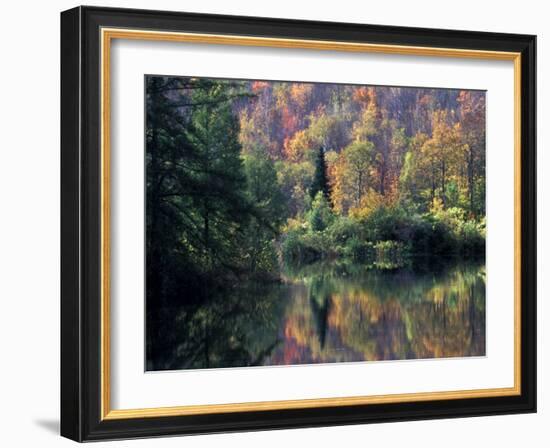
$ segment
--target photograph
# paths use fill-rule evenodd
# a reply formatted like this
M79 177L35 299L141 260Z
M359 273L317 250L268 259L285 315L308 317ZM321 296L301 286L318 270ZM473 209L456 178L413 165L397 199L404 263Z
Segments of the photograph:
M145 79L145 137L146 371L384 361L486 356L486 278L485 255L486 225L486 92L481 90L234 79L146 74Z

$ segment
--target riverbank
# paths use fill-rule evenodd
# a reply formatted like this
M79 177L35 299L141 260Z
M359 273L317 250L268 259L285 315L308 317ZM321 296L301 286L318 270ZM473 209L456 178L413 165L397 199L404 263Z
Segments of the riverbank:
M297 220L288 227L281 237L281 252L283 260L287 263L298 265L309 264L324 260L346 260L380 269L394 269L413 264L416 259L427 257L443 257L483 259L485 252L485 220L468 219L462 209L451 209L432 211L420 214L395 207L379 207L365 218L341 217L330 214L312 214L301 221Z

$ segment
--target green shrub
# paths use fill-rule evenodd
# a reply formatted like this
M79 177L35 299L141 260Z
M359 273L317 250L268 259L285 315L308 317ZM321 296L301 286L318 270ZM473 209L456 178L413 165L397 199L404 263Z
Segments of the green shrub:
M425 214L424 218L430 227L429 233L427 236L427 243L426 250L421 252L416 250L412 251L416 254L446 256L451 256L456 254L456 240L453 236L453 233L449 230L449 225L430 214Z
M360 240L357 236L353 236L347 240L345 247L344 245L343 255L348 258L358 263L368 264L372 264L376 259L376 252L373 243L362 240Z
M314 261L318 258L318 254L306 245L303 240L303 232L296 230L290 230L286 235L282 243L281 249L284 260L296 263L309 263Z
M379 268L391 269L405 266L408 259L409 251L408 247L403 242L395 241L379 241L374 246L376 255L375 266Z
M362 221L366 239L372 241L390 240L395 239L398 228L401 227L400 222L401 215L397 209L384 206L381 206L372 211L367 218Z
M355 220L347 217L342 217L335 219L333 223L326 231L329 237L339 252L346 246L346 245L350 239L354 237L359 239L363 239L363 230L361 224Z
M460 250L461 254L470 256L475 255L482 255L485 251L485 221L477 222L474 220L470 220L463 223L460 229L460 233L458 237L461 244Z
M382 206L374 210L365 218L360 220L349 217L336 217L320 199L316 198L317 203L307 216L308 224L288 231L282 245L283 256L285 260L307 264L323 259L338 257L355 262L380 268L391 269L409 264L412 256L444 257L453 256L481 256L485 249L485 220L467 219L466 211L459 208L442 209L422 214L402 208Z
M288 232L282 244L282 255L285 260L295 263L308 264L322 259L327 258L335 253L331 240L326 232L301 231L293 230Z
M318 192L314 199L310 210L307 215L307 219L309 223L310 227L313 231L322 231L332 224L335 218L333 213L327 200L322 192Z
M433 225L432 250L436 253L454 254L465 256L482 255L485 250L485 219L478 221L471 219L467 219L466 212L462 209L454 207L452 208L441 210L429 215Z

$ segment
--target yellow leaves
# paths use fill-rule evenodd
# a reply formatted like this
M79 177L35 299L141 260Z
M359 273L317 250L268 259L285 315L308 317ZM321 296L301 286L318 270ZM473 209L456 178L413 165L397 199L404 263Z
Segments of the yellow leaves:
M355 141L364 141L377 134L383 126L383 119L382 112L378 106L375 89L371 87L361 94L367 101L367 105L362 112L359 120L354 123L352 131L352 136Z
M240 114L240 141L245 154L260 146L281 167L287 165L312 164L320 147L325 149L328 176L332 189L332 201L337 212L346 216L351 208L354 214L368 214L372 197L365 198L371 188L385 195L389 203L394 203L399 196L410 202L416 202L425 211L434 196L441 196L446 207L460 206L470 208L475 215L483 209L482 202L485 159L485 96L484 92L466 91L442 92L429 89L384 88L368 86L338 86L331 89L310 83L275 82L255 81L250 84L256 98ZM293 176L285 185L285 193L304 205L310 180Z
M460 165L464 159L464 153L468 147L464 142L461 125L457 122L453 122L454 118L450 116L447 110L437 110L433 112L432 121L432 135L430 139L423 135L417 137L414 142L415 145L421 145L420 150L422 162L420 169L432 176L434 172L441 171L441 176L448 178L460 172Z
M241 145L243 154L250 154L256 151L261 147L263 151L266 148L270 148L269 138L265 135L265 131L260 127L255 125L255 119L244 110L239 116L239 142Z
M417 132L411 140L410 144L412 149L415 150L413 149L419 150L429 138L427 134L421 132Z
M311 114L307 117L309 124L307 128L295 132L292 137L285 139L284 144L284 151L286 155L291 161L296 162L304 161L314 154L321 145L327 150L332 149L326 147L332 133L337 123L336 118L327 116L323 110L320 110Z
M333 158L328 160L328 168L329 176L332 180L331 198L335 209L338 213L343 214L347 209L345 206L345 189L344 185L345 163L344 158L342 154L338 154Z
M447 110L438 110L433 112L432 123L432 138L428 141L433 148L438 151L448 153L458 148L462 144L461 131L461 127L459 122L454 123Z
M283 233L287 233L291 231L300 229L305 231L308 227L307 223L303 222L300 218L288 218L287 223L283 226L282 231Z
M284 151L288 159L294 162L298 162L303 160L305 154L311 147L312 143L306 130L302 130L295 133L293 137L288 139L285 139L284 144Z
M313 88L313 84L292 83L290 90L290 97L299 107L304 108Z
M353 139L358 142L368 140L372 136L376 134L380 126L380 122L381 118L377 106L373 101L367 107L362 113L359 121L355 122L353 126L352 133Z
M313 84L305 83L277 83L274 89L274 94L276 101L277 108L282 108L290 106L297 111L305 109L308 104L309 99L313 90L314 86Z
M332 200L336 210L341 213L345 213L352 206L358 207L363 196L368 190L372 168L371 164L373 145L370 141L363 142L354 142L344 149L336 159L331 163L329 163L329 173L333 176L332 191Z
M431 204L430 208L430 212L435 215L436 215L443 211L444 210L443 201L438 197L434 197Z
M255 136L256 132L254 125L253 119L249 117L247 113L242 113L239 118L239 124L240 128L239 137L239 141L244 149L248 146Z
M289 96L288 91L288 83L274 83L273 86L273 95L275 99L275 108L280 109L287 105Z
M326 161L329 172L330 172L331 167L335 164L338 159L339 155L336 151L332 150L329 150L325 151L325 161Z
M349 216L356 219L361 220L367 219L374 210L388 204L388 200L382 195L372 189L370 189L368 193L363 196L358 206L351 207L349 211Z

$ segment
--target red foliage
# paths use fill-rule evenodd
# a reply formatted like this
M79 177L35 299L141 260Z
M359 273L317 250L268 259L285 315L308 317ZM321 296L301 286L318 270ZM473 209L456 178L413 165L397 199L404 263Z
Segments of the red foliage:
M353 93L353 100L361 103L368 104L370 100L370 95L369 88L365 86L361 86L356 88Z
M257 93L261 91L269 86L269 82L263 81L253 81L251 85L251 90L255 93Z
M281 111L281 125L283 133L285 137L285 145L286 143L286 139L290 136L295 133L298 128L299 124L299 118L291 111L289 107L285 105Z

